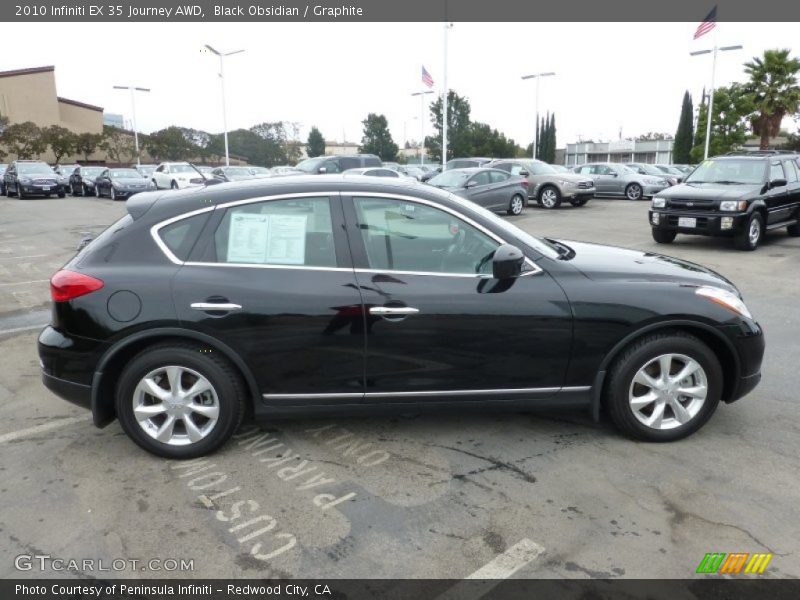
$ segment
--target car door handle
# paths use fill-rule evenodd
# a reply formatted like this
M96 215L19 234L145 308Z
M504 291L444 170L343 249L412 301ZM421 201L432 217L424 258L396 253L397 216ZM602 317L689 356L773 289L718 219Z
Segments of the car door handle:
M384 316L406 316L420 313L419 309L411 307L396 307L374 306L369 308L369 312L371 315Z
M198 302L190 305L193 310L206 311L222 311L227 312L241 310L242 306L238 304L230 303L199 302Z

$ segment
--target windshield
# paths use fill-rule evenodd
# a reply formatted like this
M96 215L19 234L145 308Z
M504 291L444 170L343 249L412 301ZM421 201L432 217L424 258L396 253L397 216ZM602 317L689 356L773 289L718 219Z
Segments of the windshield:
M53 175L54 171L45 163L18 163L17 167L17 171L19 174L30 175L38 174L49 175Z
M223 170L227 176L238 177L248 177L252 175L251 169L244 167L228 167Z
M317 173L318 169L321 165L326 159L321 157L307 159L299 163L296 167L299 170L309 173Z
M765 166L765 161L748 159L729 159L715 160L705 160L686 178L685 183L725 183L758 184L764 182Z
M636 168L641 169L644 173L652 175L663 175L662 171L654 166L649 164L637 164L630 167L636 169Z
M101 173L104 169L100 167L85 167L81 169L81 175L85 177L95 177Z
M154 172L155 168L156 167L150 166L140 166L136 167L137 171L146 175L152 174Z
M121 178L134 178L141 179L141 175L134 169L127 168L123 169L113 169L109 171L109 176L114 179Z
M459 187L464 184L471 174L472 173L461 171L448 171L430 179L429 184L440 187Z

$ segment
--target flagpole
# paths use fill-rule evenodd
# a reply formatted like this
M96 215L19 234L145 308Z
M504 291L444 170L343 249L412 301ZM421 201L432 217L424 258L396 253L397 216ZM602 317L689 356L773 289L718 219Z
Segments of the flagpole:
M447 158L448 106L447 66L448 58L448 23L446 20L444 23L443 48L443 80L442 103L442 128L443 132L442 141L442 171L446 170L445 169Z
M420 126L421 130L420 135L421 143L420 161L420 165L424 165L424 108L424 104L425 90L420 94Z
M704 152L704 160L708 159L711 131L711 126L713 118L713 107L715 84L715 76L716 62L718 49L717 36L718 29L715 26L714 38L714 42L712 62L711 85L707 116L707 125Z

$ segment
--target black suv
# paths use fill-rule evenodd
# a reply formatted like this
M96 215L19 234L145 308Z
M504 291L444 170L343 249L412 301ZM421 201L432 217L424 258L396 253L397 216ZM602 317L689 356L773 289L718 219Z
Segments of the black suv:
M34 195L42 195L49 198L52 194L57 194L60 199L66 196L66 180L59 175L45 162L32 160L16 160L9 165L3 177L3 181L6 194L10 197L16 195L21 199Z
M768 230L786 227L789 236L800 236L800 157L797 153L763 152L735 153L706 160L695 169L682 184L664 190L654 197L649 215L653 238L660 243L671 243L679 233L733 237L738 248L742 250L755 250Z
M371 154L360 154L356 155L328 156L321 156L307 159L299 163L295 168L307 174L332 174L341 173L350 169L370 167L381 167L383 163L378 156Z

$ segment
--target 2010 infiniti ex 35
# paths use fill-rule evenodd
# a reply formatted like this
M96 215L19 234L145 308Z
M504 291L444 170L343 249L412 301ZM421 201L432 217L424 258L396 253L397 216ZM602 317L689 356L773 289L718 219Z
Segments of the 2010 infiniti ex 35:
M416 182L325 175L255 180L168 192L141 192L127 201L127 214L90 243L52 277L53 317L38 340L44 385L63 398L91 409L97 427L118 419L129 436L144 449L164 457L189 458L212 452L230 437L249 410L258 421L281 417L430 409L557 407L587 407L597 416L603 407L623 433L645 441L676 441L702 427L722 401L731 403L751 391L759 381L765 337L732 283L702 266L660 255L592 244L534 237L467 200Z

